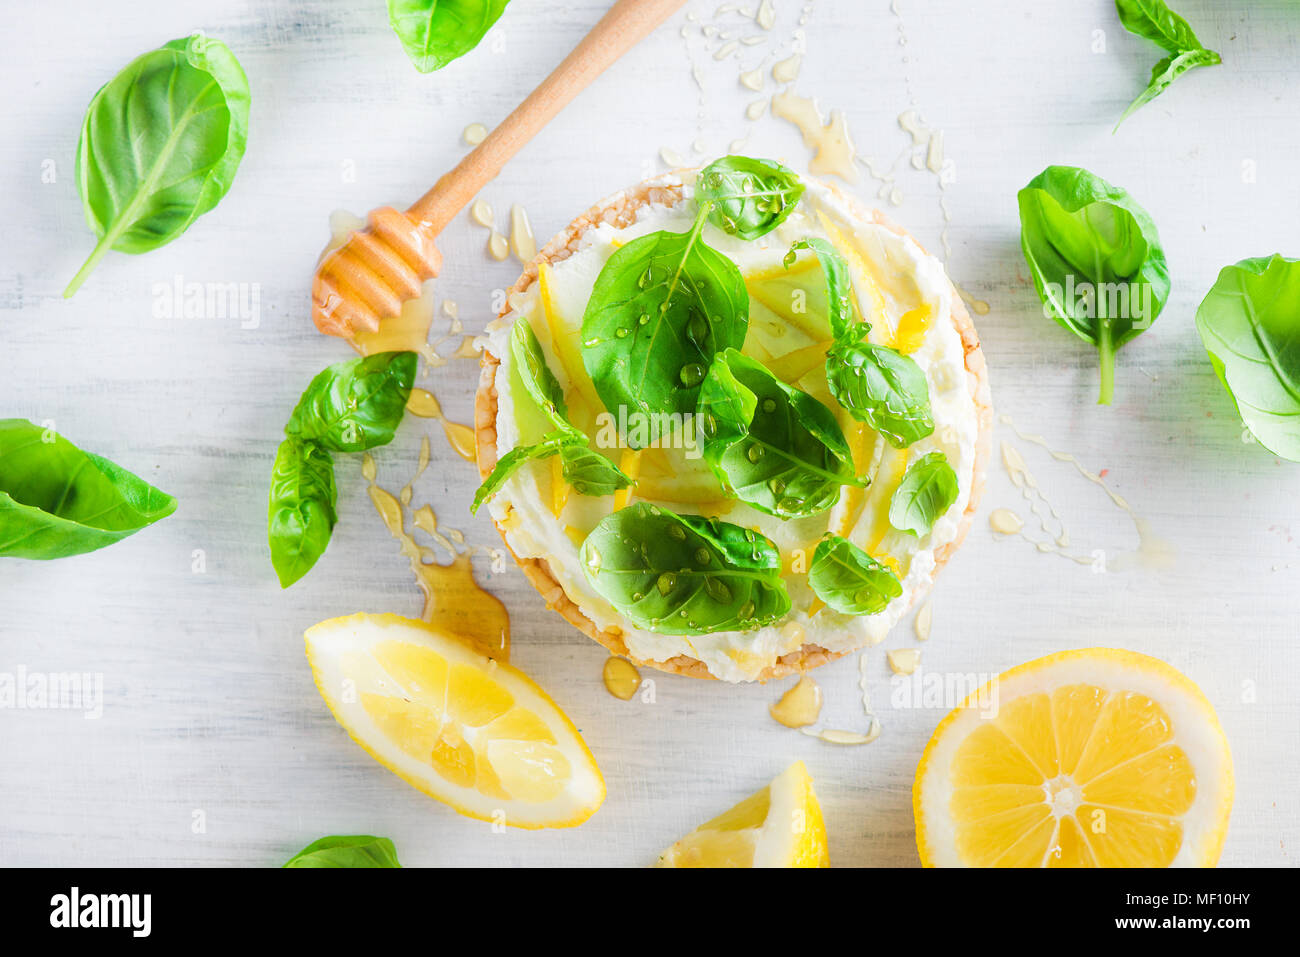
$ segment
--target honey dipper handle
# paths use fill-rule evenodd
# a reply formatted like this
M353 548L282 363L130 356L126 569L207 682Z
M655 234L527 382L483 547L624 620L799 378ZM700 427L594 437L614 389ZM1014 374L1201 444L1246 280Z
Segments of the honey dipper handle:
M501 170L505 163L596 77L682 5L686 0L618 0L579 44L543 82L499 125L451 171L446 174L408 210L409 215L429 225L436 234Z

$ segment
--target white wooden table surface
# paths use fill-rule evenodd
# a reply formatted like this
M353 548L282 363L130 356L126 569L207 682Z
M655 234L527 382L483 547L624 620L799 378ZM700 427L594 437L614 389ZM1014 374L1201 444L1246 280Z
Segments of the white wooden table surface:
M370 507L355 460L340 467L340 524L321 564L291 591L277 588L265 543L266 485L278 434L301 389L316 371L350 352L311 326L307 286L330 211L409 203L464 154L463 127L500 120L601 15L603 0L516 0L480 48L438 74L418 75L388 29L383 0L148 0L110 5L53 0L12 9L0 38L0 223L0 415L50 421L74 442L113 459L179 497L176 515L108 550L56 562L0 561L0 670L102 673L103 717L62 710L0 710L0 863L273 865L321 834L366 832L392 836L408 865L644 865L677 836L751 792L797 757L808 762L825 810L834 862L849 865L915 865L910 789L916 761L942 710L891 708L885 649L915 644L907 623L868 654L867 675L885 733L867 748L836 748L779 727L765 714L779 687L731 687L657 675L654 704L616 701L600 685L604 652L547 611L517 569L482 578L513 612L515 662L548 688L583 730L610 786L604 808L577 831L496 833L427 799L372 762L335 723L313 687L300 633L316 620L360 610L419 613L409 569ZM1096 573L989 532L988 511L1024 505L996 462L982 512L961 552L940 577L923 666L944 673L991 673L1062 648L1112 644L1158 655L1192 676L1215 703L1234 749L1238 792L1223 864L1292 864L1300 822L1300 635L1297 626L1300 469L1247 442L1195 334L1193 310L1221 266L1251 255L1300 254L1297 100L1300 10L1288 0L1180 0L1176 5L1225 65L1191 74L1111 136L1111 126L1158 58L1157 48L1122 31L1109 1L815 0L802 28L807 52L795 89L845 113L860 153L889 165L910 143L896 117L910 107L943 132L955 179L947 188L951 274L993 309L979 321L999 411L1100 471L1177 552L1173 567ZM743 151L808 163L796 129L769 116L749 124L737 72L788 56L803 10L797 1L777 0L777 26L737 59L715 60L700 27L712 22L741 36L763 33L711 0L692 0L687 41L684 12L623 60L532 142L483 193L499 212L523 202L542 238L608 192L662 169L662 146L695 161L748 134ZM254 96L248 150L230 194L175 243L142 257L110 254L72 301L59 294L93 244L76 193L72 164L83 111L93 92L134 55L199 28L226 41L244 64ZM1096 407L1095 352L1042 317L1019 250L1015 191L1049 163L1083 165L1130 190L1157 220L1174 276L1173 296L1155 327L1120 352L1114 407ZM436 460L415 491L475 542L497 543L491 524L466 512L475 477L425 422L408 418L393 445L377 453L382 483L399 487L413 469L422 434L434 433ZM1136 542L1132 523L1069 467L1020 443L1080 549L1120 553ZM441 293L457 300L469 330L479 329L519 266L487 259L484 231L462 216L443 234ZM184 281L259 283L260 321L153 318L154 284ZM897 176L904 203L890 212L932 249L942 250L939 184L903 160ZM829 726L863 727L856 655L820 670ZM454 419L469 420L477 367L462 359L428 380ZM865 174L857 192L872 200L876 187Z

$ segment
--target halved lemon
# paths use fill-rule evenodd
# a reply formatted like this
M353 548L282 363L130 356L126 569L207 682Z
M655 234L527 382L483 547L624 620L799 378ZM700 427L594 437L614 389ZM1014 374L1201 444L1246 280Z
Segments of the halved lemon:
M675 843L662 854L656 866L676 868L709 867L829 867L825 826L810 776L803 762L793 764L764 788Z
M1213 866L1218 860L1226 834L1234 787L1230 750L1213 707L1195 684L1163 661L1129 651L1095 648L1057 653L1009 670L970 697L939 724L918 765L913 794L919 854L925 866L1122 867Z
M605 799L605 784L593 757L573 724L540 687L518 669L486 657L455 636L422 622L392 614L360 614L323 621L305 632L307 654L320 693L337 720L366 752L413 787L469 816L528 829L577 826L590 817Z

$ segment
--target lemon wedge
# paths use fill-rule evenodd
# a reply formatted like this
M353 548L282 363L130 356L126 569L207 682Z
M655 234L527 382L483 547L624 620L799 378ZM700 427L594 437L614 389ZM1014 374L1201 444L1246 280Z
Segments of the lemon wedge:
M1123 650L1095 648L1057 653L1004 672L948 715L935 731L917 769L913 794L920 859L927 866L1119 867L1214 866L1225 839L1234 786L1230 750L1212 705L1191 681L1163 661Z
M706 867L829 867L826 834L822 813L813 789L813 782L803 762L793 764L764 788L677 842L661 855L657 866L677 868Z
M318 689L331 711L356 742L377 761L417 789L468 816L528 829L577 826L591 816L605 799L605 785L596 763L574 725L538 685L516 668L484 656L453 635L422 622L390 614L361 614L323 621L305 632L307 654Z

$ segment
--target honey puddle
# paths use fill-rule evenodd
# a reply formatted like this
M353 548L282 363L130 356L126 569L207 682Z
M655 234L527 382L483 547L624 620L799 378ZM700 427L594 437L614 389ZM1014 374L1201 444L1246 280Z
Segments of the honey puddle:
M769 713L775 721L789 728L801 728L813 724L817 721L821 711L823 700L821 688L810 677L802 676L797 683L784 693L778 701L769 708Z
M376 465L368 452L363 458L362 472L368 483L368 493L378 514L408 560L424 599L422 619L462 638L478 652L501 661L509 661L510 624L507 610L501 601L478 585L473 575L472 548L457 549L450 535L463 543L463 534L440 532L432 507L425 505L415 511L415 524L451 553L451 563L441 564L432 550L420 546L406 529L406 506L401 499L376 484Z
M611 695L622 700L629 700L635 695L641 684L641 678L638 670L634 664L625 658L611 655L604 664L602 675L605 688Z
M1053 554L1082 565L1100 566L1100 570L1129 568L1138 565L1156 569L1169 567L1174 563L1175 554L1171 545L1155 535L1149 522L1137 513L1127 501L1110 487L1100 475L1089 470L1072 454L1052 448L1043 436L1020 431L1008 415L999 415L999 422L1009 428L1020 440L1042 448L1055 460L1071 465L1080 476L1103 490L1113 505L1129 517L1138 535L1138 548L1109 557L1099 549L1085 555L1068 551L1071 544L1069 531L1061 515L1043 492L1017 448L1004 440L1001 449L1004 468L1012 482L1029 505L1030 511L1038 520L1039 529L1047 538L1036 538L1026 532L1020 516L1008 509L997 509L989 516L993 531L1006 535L1016 535L1033 544L1039 552Z
M771 104L771 115L792 122L802 134L804 145L814 151L808 170L817 175L835 175L850 183L858 183L859 174L854 162L854 151L845 116L841 111L831 111L829 122L824 123L821 113L813 99L799 96L790 91L772 95Z

